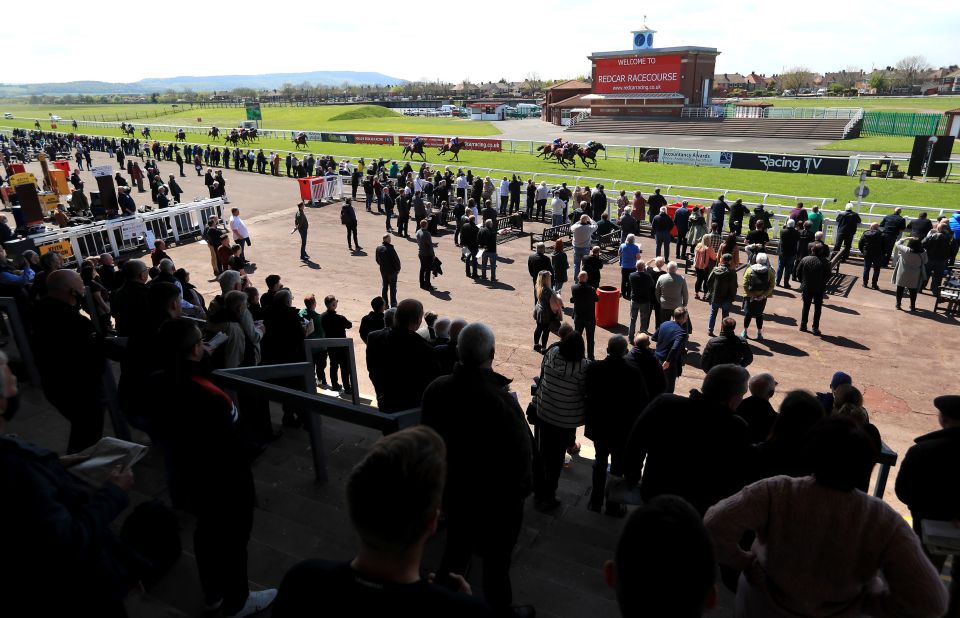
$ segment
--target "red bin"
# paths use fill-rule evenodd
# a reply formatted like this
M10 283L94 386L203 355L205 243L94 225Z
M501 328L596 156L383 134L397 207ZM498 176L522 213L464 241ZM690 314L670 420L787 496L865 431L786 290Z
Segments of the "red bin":
M57 159L52 162L54 168L61 170L69 177L71 174L71 161L62 159Z
M25 168L24 164L18 163L9 163L10 175L14 174L25 173Z
M619 310L620 290L613 286L600 286L597 291L598 301L595 306L595 315L597 327L607 327L616 326L619 322Z
M305 201L312 201L311 184L311 180L316 177L307 177L298 179L300 190L301 199Z
M681 207L681 203L675 203L667 206L667 213L670 217L672 221L675 217L675 212ZM675 223L671 231L671 235L676 238L678 231Z

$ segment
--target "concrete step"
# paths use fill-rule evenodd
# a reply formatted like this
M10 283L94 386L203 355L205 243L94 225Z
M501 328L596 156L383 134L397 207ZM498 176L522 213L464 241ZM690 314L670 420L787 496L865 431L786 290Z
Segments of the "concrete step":
M614 120L600 117L591 117L566 130L571 132L663 134L668 135L723 135L749 137L785 137L803 139L842 139L847 120L823 119L751 119L739 118L719 120L680 120L658 119L643 120L635 119Z

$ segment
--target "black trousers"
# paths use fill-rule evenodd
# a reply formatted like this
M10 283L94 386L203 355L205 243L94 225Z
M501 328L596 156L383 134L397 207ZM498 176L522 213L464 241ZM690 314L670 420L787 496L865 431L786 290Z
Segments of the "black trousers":
M823 291L818 291L813 293L806 291L802 291L802 303L801 326L806 327L808 321L808 317L811 304L814 304L813 328L818 330L821 315L823 300Z
M588 359L594 360L595 337L596 321L595 316L591 315L588 317L583 317L575 316L574 321L574 328L579 333L586 333L587 353Z
M603 505L605 496L605 486L608 473L608 458L610 462L610 474L617 476L622 476L622 445L605 440L594 440L596 454L592 474L592 487L590 499L590 504L598 509ZM617 506L618 503L607 501L608 508Z
M247 566L247 549L253 522L253 504L230 505L221 503L195 506L196 524L194 535L194 548L201 586L207 604L223 599L222 610L226 616L241 610L249 594Z
M430 287L431 273L433 261L433 256L419 256L420 264L419 280L421 287Z
M541 419L537 425L537 437L538 447L543 466L544 476L543 486L538 488L539 498L549 500L555 498L555 496L567 449L573 445L576 439L576 428L560 428Z
M349 355L346 350L333 348L328 351L329 357L329 366L330 382L332 386L341 385L348 390L352 385L350 377ZM343 381L338 381L338 370Z
M836 252L841 250L841 246L843 247L841 261L845 261L849 255L851 248L853 239L853 235L846 235L842 237L838 237L833 247L833 251Z
M103 437L104 407L96 398L86 401L74 399L67 402L58 402L55 406L62 415L70 421L71 426L66 453L70 454L77 453L95 444Z
M352 243L358 248L360 247L359 242L357 237L357 233L358 227L356 223L352 225L346 225L346 232L348 247L352 248L351 241L351 234L352 236Z
M452 508L446 513L447 531L446 547L438 570L437 581L444 584L448 573L464 574L468 566L472 555L477 554L482 560L482 586L485 599L498 615L505 615L514 601L509 573L512 554L522 525L524 500L518 499L504 504L486 505L479 511L471 511L468 507Z
M912 289L906 288L902 286L896 286L896 303L899 308L906 291L909 294L911 310L915 308L918 291L916 288Z
M301 258L305 258L307 255L306 251L307 237L307 230L301 230L299 231L301 238Z
M883 267L887 267L889 264L895 244L898 236L890 234L882 234L881 237L883 245Z

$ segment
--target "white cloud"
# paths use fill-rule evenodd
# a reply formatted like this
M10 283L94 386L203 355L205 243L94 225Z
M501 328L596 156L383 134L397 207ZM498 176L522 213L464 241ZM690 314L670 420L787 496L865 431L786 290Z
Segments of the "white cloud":
M521 79L533 71L546 78L589 73L589 53L629 48L630 30L640 25L646 12L648 24L657 30L656 46L693 45L719 48L718 72L756 72L770 74L801 64L820 72L856 66L866 69L891 65L906 55L923 55L935 66L960 63L960 9L956 3L939 0L847 2L833 0L716 2L681 0L644 7L635 2L571 0L525 2L492 0L479 4L440 3L421 5L385 0L363 0L345 4L247 3L170 0L132 11L128 0L102 0L84 5L56 0L44 4L45 13L59 17L44 21L43 37L56 43L41 44L33 28L8 29L4 36L5 49L16 50L0 75L4 83L81 80L130 81L151 77L335 70L375 71L412 80L426 76L447 81Z

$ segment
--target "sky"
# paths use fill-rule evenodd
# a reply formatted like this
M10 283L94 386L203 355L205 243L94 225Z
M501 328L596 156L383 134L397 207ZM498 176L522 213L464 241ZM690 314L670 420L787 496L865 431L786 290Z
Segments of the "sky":
M4 30L4 48L16 51L0 70L0 83L25 83L85 80L132 82L142 78L331 70L374 71L409 80L474 81L521 80L534 73L545 79L573 77L589 73L589 53L631 48L631 31L645 23L656 31L655 47L690 45L718 48L717 73L776 73L800 65L818 72L887 66L908 55L923 55L933 67L960 63L960 3L949 0L872 0L868 3L832 0L776 1L735 1L678 0L655 3L620 0L547 0L521 1L487 0L482 3L425 3L390 0L366 0L329 4L284 3L271 12L269 3L224 2L220 0L164 0L146 4L112 0L84 3L49 0L43 4L43 13L60 17L43 20L43 29L15 28ZM38 31L50 42L39 45ZM149 5L152 16L140 9Z

